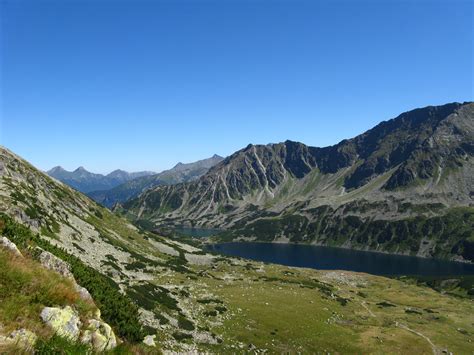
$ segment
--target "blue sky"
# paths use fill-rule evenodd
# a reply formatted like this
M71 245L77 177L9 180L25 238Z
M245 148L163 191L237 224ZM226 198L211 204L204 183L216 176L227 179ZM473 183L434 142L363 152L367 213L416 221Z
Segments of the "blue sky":
M379 122L416 107L473 99L473 2L452 0L353 1L177 0L157 1L1 0L0 4L1 28L1 94L0 142L44 170L59 164L70 170L82 165L94 172L108 172L116 168L131 170L151 169L157 171L173 166L178 161L189 162L216 154L227 155L251 143L270 143L291 139L315 146L325 146L359 134Z

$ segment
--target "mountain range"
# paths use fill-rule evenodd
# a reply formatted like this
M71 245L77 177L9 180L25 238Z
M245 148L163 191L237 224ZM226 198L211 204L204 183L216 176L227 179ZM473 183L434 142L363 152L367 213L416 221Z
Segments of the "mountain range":
M88 171L82 166L73 171L68 171L59 166L57 166L47 171L48 175L72 187L81 192L86 193L97 190L110 189L123 183L133 179L154 174L155 173L150 171L132 172L128 172L118 169L106 175L92 173Z
M471 353L474 328L472 322L474 289L468 279L460 276L448 281L429 280L420 287L413 278L388 278L354 272L297 268L211 254L201 248L202 242L173 235L166 237L140 228L74 189L48 176L14 153L0 145L0 285L0 353L91 353L106 348L125 354L266 352L389 353ZM151 188L117 209L138 222L145 218L162 223L186 222L195 216L197 224L226 226L227 230L220 238L247 240L256 238L283 241L328 243L322 236L348 247L359 247L365 241L354 236L368 235L367 246L372 249L373 233L377 233L376 241L382 246L394 231L407 237L391 239L392 252L399 252L414 239L414 254L419 248L418 232L423 234L422 246L437 256L468 261L473 240L474 214L472 210L472 148L473 104L454 104L407 113L357 138L329 148L313 148L294 142L262 146L251 145L223 160L195 181ZM365 162L395 159L397 155L408 156L374 169L373 178L367 171L358 179L352 177ZM396 187L389 182L400 168L416 178L395 179ZM139 203L144 212L134 210Z
M224 158L218 155L213 155L212 157L191 163L177 163L172 169L166 170L161 173L138 177L127 181L110 189L88 192L87 195L99 203L107 207L111 208L117 203L122 203L133 197L135 197L145 190L156 186L165 185L171 185L184 182L193 181L205 174L209 169L224 159Z
M474 260L474 221L473 217L474 189L474 104L468 102L425 107L406 112L391 120L382 122L361 135L324 148L312 147L296 142L288 141L278 144L250 145L226 158L195 181L152 188L123 204L123 208L116 209L132 220L151 222L155 225L188 225L225 229L220 238L227 240L254 240L300 242L460 260Z

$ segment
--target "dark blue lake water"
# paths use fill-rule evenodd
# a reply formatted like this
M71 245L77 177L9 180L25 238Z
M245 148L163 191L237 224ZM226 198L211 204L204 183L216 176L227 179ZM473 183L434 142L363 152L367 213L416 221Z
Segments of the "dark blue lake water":
M265 262L280 264L290 266L329 270L345 270L363 272L378 275L412 275L435 276L470 275L474 274L474 265L447 261L421 258L409 256L402 256L329 247L295 244L253 243L226 243L207 245L207 250L230 256L235 256Z

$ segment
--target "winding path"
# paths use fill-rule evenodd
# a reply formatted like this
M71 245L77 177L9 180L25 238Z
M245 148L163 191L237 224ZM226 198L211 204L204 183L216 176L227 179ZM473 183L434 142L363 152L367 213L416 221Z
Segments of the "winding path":
M404 329L421 337L425 339L430 345L432 349L433 354L435 355L440 354L440 352L431 340L431 339L426 336L423 334L412 329L405 325L398 322L395 322L395 325L400 328Z

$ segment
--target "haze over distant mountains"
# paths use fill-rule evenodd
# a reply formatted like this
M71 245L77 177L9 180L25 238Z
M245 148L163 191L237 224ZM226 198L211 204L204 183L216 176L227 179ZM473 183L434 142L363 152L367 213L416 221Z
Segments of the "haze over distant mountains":
M86 194L97 202L109 208L118 203L124 202L129 199L137 196L143 191L149 188L161 185L171 185L195 180L203 175L212 167L224 159L224 158L216 154L209 158L190 163L178 163L171 169L158 173L147 171L130 173L122 170L116 170L106 175L90 173L82 167L71 172L67 171L60 167L56 167L48 171L47 174L80 191Z
M88 171L82 166L73 171L68 171L59 166L57 166L47 171L48 175L57 179L81 192L86 193L97 190L109 189L119 185L127 181L137 178L154 174L154 172L149 171L133 172L129 172L118 169L106 175L93 173Z
M129 199L137 196L142 192L150 188L162 185L171 185L185 182L194 181L203 175L212 167L224 159L224 158L216 154L211 157L191 163L177 163L172 169L166 170L160 173L136 178L123 183L111 189L89 192L87 195L99 203L107 207L111 208L117 203L123 203Z

